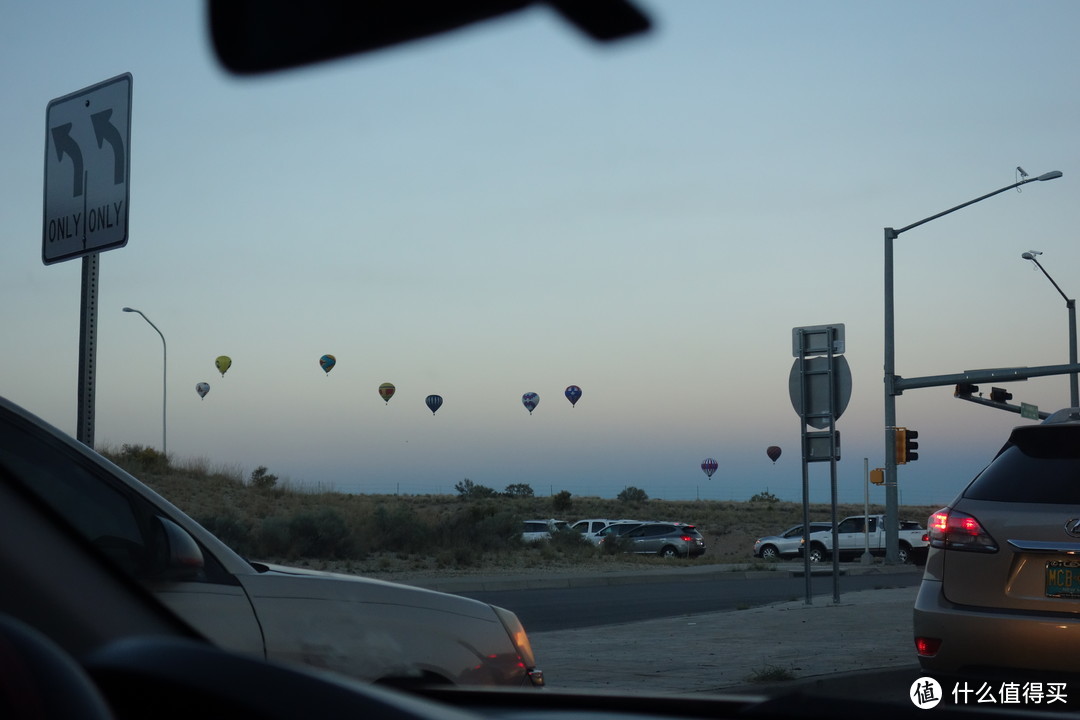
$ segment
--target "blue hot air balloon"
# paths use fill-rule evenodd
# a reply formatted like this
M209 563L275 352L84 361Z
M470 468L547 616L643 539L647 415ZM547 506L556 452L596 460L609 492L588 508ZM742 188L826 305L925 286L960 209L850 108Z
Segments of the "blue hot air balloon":
M569 385L565 391L565 395L572 405L572 406L576 406L576 402L582 397L582 391L580 387L575 385Z
M708 478L711 478L714 473L718 468L718 462L712 458L706 458L701 464L701 468Z
M539 403L540 399L538 394L534 392L527 392L522 397L522 403L531 415L533 411Z
M320 356L319 362L320 366L327 375L331 371L336 364L336 360L335 356L328 354Z
M443 403L443 398L439 395L428 395L425 401L428 408L432 411L433 415L440 408Z

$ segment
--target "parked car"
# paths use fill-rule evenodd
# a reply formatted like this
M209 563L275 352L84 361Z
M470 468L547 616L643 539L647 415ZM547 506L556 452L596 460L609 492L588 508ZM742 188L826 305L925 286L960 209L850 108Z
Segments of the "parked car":
M621 537L632 530L641 526L645 522L634 520L621 520L611 523L600 532L598 544L601 545L611 539Z
M587 539L594 544L599 545L602 541L604 536L603 533L605 529L613 525L640 524L642 521L622 519L584 519L573 523L569 528L580 533Z
M620 534L616 529L618 525L611 526L614 535L620 538L620 542L626 543L626 552L638 554L655 554L665 557L696 557L705 553L706 547L704 539L695 526L681 523L651 523L631 523L623 524L629 526Z
M13 476L74 528L117 568L155 594L159 600L217 646L273 660L304 663L365 680L391 684L441 683L526 686L543 684L526 635L516 615L506 610L462 597L362 577L324 573L249 562L148 487L95 452L7 400L0 397L0 470ZM72 593L82 592L73 579Z
M866 516L860 515L850 516L840 521L837 526L838 554L841 560L851 560L861 557L868 549L871 555L882 556L886 555L887 539L884 514ZM898 526L898 557L901 563L923 563L928 547L926 532L920 528L904 529ZM810 562L814 563L823 562L831 557L833 546L833 535L830 529L812 533L808 541Z
M528 520L523 522L523 528L521 536L522 540L529 543L550 540L553 533L568 526L566 521L551 519L543 519L539 520Z
M1041 424L1017 427L994 459L950 504L931 515L928 524L930 544L926 567L914 609L914 636L919 662L926 671L947 673L995 669L1074 673L1080 671L1080 659L1070 651L1075 634L1080 633L1080 468L1080 409L1057 412Z
M799 524L789 528L778 535L765 536L756 540L754 545L753 556L767 560L791 557L798 557L801 553L801 544L803 537L803 525ZM831 531L833 525L828 522L810 522L810 533L825 530Z
M609 519L584 519L575 522L570 525L570 529L580 533L585 537L597 543L599 533L606 527L614 521Z

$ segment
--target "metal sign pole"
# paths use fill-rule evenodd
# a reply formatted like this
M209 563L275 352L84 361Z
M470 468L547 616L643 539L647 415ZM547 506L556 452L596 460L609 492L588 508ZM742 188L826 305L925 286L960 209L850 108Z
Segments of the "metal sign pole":
M94 445L95 433L96 328L97 322L99 254L93 253L82 257L82 285L80 326L77 439L92 449Z
M802 464L802 495L803 513L802 540L804 573L805 598L804 603L812 606L812 582L809 540L809 450L806 429L806 420L804 414L800 411L800 433ZM805 404L806 393L805 364L806 359L805 354L806 345L805 332L800 328L797 333L798 341L798 361L800 366L799 383L799 396Z
M830 452L831 516L833 528L832 572L833 576L833 602L838 605L840 601L840 589L839 585L840 569L839 565L840 557L840 550L837 529L837 503L838 499L837 476L837 435L835 426L837 414L836 402L837 388L834 370L834 350L836 335L836 329L831 326L828 330L828 378L829 396L827 405L829 414Z

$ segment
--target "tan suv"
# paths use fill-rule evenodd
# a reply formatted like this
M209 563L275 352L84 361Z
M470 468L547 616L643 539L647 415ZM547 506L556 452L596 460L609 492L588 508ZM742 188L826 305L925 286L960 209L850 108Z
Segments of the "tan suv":
M1080 628L1080 408L1058 412L1041 424L1018 427L993 460L950 505L932 514L928 524L930 547L925 572L914 610L914 636L919 660L925 671L982 673L991 669L1024 670L1043 672L1080 672L1080 657L1071 651Z

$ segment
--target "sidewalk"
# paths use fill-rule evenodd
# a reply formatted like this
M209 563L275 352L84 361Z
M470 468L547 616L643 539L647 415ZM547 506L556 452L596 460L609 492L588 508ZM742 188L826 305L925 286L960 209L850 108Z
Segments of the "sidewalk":
M797 600L748 609L593 628L536 633L529 636L550 688L660 693L764 693L804 686L809 681L825 692L824 684L840 683L838 690L850 699L859 681L850 675L872 672L910 670L911 679L900 683L904 690L919 674L912 639L912 609L918 588L894 588L842 594L840 604L833 604L831 595L814 597L814 605ZM891 693L877 680L873 697Z

